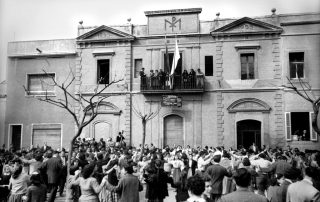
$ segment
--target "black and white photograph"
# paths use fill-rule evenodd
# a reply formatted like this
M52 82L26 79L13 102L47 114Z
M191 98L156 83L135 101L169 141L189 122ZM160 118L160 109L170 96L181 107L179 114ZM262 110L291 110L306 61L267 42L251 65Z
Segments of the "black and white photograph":
M164 0L160 1L148 0L0 0L0 202L320 202L320 0L315 0Z

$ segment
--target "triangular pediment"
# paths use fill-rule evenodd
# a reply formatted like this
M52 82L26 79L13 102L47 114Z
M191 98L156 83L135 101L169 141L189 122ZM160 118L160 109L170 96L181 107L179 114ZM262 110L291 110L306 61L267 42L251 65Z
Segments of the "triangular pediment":
M134 36L116 29L103 25L82 35L77 38L78 41L129 41L134 40Z
M251 18L245 17L240 19L221 27L211 31L211 34L216 35L226 34L231 35L245 34L256 33L280 33L284 30L282 28L268 23L253 19Z

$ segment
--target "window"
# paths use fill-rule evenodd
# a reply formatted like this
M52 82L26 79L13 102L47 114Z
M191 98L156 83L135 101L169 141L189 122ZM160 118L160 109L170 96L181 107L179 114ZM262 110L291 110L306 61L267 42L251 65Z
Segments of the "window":
M254 74L254 54L252 53L245 53L247 54L242 54L240 55L241 65L241 80L243 80L254 79L255 75Z
M110 60L108 59L97 60L97 83L100 84L109 84L110 80Z
M205 76L213 76L213 56L205 56Z
M28 93L32 95L45 95L43 94L53 95L54 93L54 83L53 79L55 79L55 74L53 73L49 73L45 74L28 74L28 85L27 83L28 89Z
M135 59L134 62L134 78L139 78L139 72L141 71L142 67L142 59Z
M33 124L32 133L32 143L36 148L38 144L39 146L43 145L45 141L46 142L48 146L52 147L54 149L60 148L61 146L61 124Z
M312 112L287 112L285 113L286 133L286 138L287 140L306 141L317 141L317 136L316 132L312 129L312 118L315 114Z
M296 52L292 53L289 53L289 57L290 73L290 78L293 79L304 78L304 52Z

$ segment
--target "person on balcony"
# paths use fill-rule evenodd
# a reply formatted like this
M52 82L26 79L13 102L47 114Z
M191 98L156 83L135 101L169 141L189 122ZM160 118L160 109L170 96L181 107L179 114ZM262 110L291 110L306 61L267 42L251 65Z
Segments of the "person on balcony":
M197 87L199 88L203 88L204 84L204 75L201 71L199 67L197 70L196 81L197 79Z
M166 79L166 73L162 70L164 69L160 69L159 75L160 81L160 83L161 89L165 89Z
M192 70L191 68L189 75L190 86L191 88L195 88L196 86L196 73L193 68Z
M146 89L147 84L146 79L146 75L144 71L146 69L142 68L139 73L141 81L141 87L142 89Z
M153 70L150 70L150 84L149 84L152 89L154 88L155 79L154 72Z
M154 85L155 89L158 89L159 87L160 80L159 75L159 71L157 70L155 70L154 77Z
M184 89L188 88L188 74L187 70L184 70L182 74L182 78L183 86Z

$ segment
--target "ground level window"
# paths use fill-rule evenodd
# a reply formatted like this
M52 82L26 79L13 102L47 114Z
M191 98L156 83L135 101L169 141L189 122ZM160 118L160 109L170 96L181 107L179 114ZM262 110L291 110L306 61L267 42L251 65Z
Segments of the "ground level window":
M52 147L53 149L57 149L61 147L61 124L33 124L32 137L32 143L35 147L40 146L40 147L44 145L45 141L46 142L48 146Z
M313 129L312 128L312 122L313 112L286 112L285 118L286 120L286 139L288 140L301 141L316 141L317 139L317 135Z

